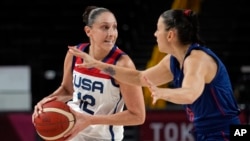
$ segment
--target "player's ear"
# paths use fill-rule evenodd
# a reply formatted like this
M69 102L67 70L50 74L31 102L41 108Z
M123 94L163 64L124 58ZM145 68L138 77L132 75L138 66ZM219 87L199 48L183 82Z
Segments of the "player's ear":
M167 40L169 40L173 38L173 34L172 30L168 30L170 31L166 32L166 36Z
M86 26L85 25L84 30L85 32L88 37L90 36L91 28L92 27Z

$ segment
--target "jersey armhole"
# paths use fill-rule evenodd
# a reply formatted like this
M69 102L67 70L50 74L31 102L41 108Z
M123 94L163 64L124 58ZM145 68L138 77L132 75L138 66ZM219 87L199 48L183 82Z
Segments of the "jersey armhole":
M77 48L82 50L82 49L88 45L90 43L80 43L82 44L78 44L77 47ZM76 57L74 55L72 61L72 66L71 70L73 71L75 65Z

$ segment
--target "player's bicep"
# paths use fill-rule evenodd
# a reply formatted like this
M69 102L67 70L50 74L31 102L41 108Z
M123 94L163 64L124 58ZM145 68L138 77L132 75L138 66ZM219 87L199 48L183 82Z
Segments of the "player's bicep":
M140 112L144 110L144 102L142 88L143 87L139 86L127 84L117 81L120 87L120 90L122 94L124 100L126 104L127 109L136 113ZM121 58L117 64L119 66L133 69L137 69L136 68L133 62L128 56L124 56L124 58ZM136 100L137 102L134 101Z
M186 60L184 64L184 78L182 84L182 88L185 88L190 89L190 93L193 97L193 99L197 99L201 94L204 88L205 84L205 75L206 69L203 62L201 61L196 61L198 60L194 58L190 58Z
M136 69L136 67L134 63L128 55L122 55L119 59L116 64L116 66L127 68L134 69ZM116 81L119 85L120 82L117 80Z

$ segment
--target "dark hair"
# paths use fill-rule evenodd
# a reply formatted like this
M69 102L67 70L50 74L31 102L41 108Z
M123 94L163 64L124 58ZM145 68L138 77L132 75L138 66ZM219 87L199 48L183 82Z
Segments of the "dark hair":
M166 27L166 30L173 28L177 29L178 35L178 37L181 43L185 45L187 44L194 43L204 44L204 41L202 41L199 35L199 27L198 16L196 13L189 9L170 9L172 10L168 10L162 13L161 16L164 20L164 23Z
M91 6L87 6L82 16L83 17L83 21L87 26L91 26L94 22L97 16L104 12L112 12L108 9L103 7Z

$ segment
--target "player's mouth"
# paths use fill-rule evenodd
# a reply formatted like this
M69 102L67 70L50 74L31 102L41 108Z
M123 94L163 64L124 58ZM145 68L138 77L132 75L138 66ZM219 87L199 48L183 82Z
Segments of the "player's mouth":
M110 44L112 44L115 43L111 40L105 40L104 42Z

